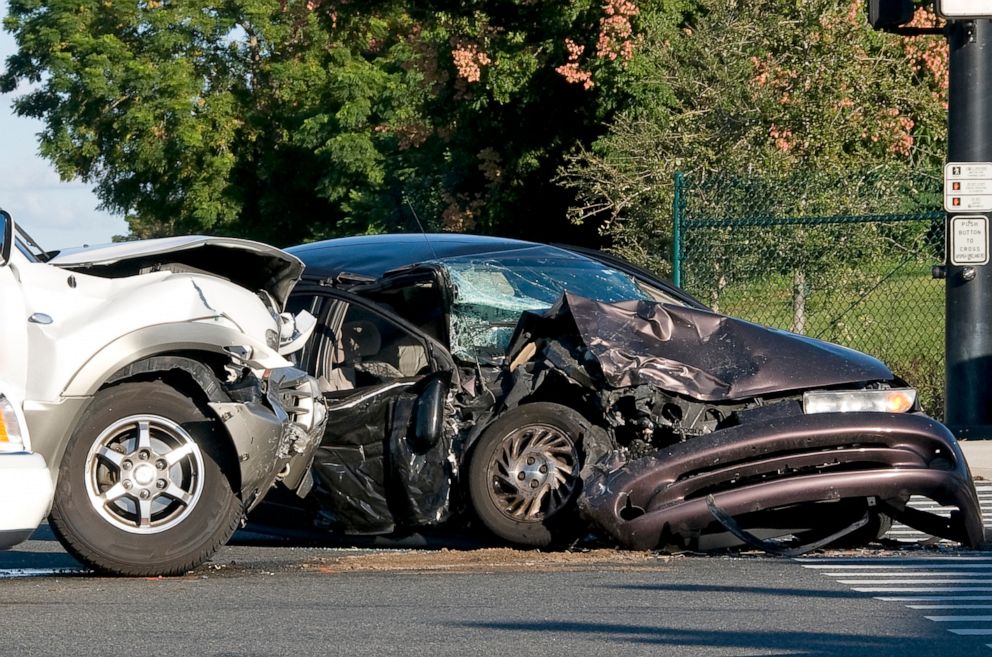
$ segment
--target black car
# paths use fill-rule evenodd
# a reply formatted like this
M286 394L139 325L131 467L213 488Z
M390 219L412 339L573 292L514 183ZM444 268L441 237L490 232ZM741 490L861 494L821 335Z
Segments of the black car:
M318 379L328 403L327 431L311 470L315 482L308 503L318 527L351 534L380 534L440 525L459 519L478 520L495 535L518 545L547 546L595 529L630 548L725 545L728 537L775 551L876 538L892 517L927 532L974 546L984 540L977 496L958 444L945 427L921 413L913 391L878 360L838 346L715 314L681 290L615 257L597 251L459 234L362 236L304 245L288 250L306 263L305 276L292 295L290 311L310 310L319 325L298 363ZM922 495L958 509L949 519L914 510L906 504L911 495Z

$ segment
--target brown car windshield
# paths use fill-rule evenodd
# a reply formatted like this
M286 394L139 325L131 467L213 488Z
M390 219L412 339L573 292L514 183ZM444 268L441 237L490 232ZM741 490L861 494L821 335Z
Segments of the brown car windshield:
M607 303L635 300L654 300L654 296L626 274L596 261L555 249L550 252L535 248L534 253L518 254L476 255L442 259L440 263L447 272L453 288L453 303L449 329L452 354L461 359L496 364L503 362L509 342L522 313L526 311L541 311L551 308L565 291Z

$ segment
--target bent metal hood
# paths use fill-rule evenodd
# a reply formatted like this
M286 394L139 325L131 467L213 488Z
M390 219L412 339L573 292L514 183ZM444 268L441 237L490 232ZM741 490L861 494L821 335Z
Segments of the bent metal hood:
M283 308L290 292L303 271L303 264L298 258L274 247L254 241L223 237L197 236L181 236L64 250L50 261L52 265L93 275L113 278L145 273L169 266L179 265L219 276L252 290L266 290Z
M887 381L894 378L892 372L881 362L862 353L819 340L765 327L704 310L646 301L605 303L566 293L555 306L542 315L526 313L516 334L529 333L532 338L559 336L574 324L578 337L598 366L606 383L615 388L646 384L702 401L740 400L762 395L873 381ZM513 345L521 347L521 340L514 340Z

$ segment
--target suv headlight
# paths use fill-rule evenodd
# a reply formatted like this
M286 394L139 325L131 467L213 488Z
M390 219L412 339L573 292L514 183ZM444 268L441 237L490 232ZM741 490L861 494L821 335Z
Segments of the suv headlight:
M289 313L280 314L280 331L278 352L284 356L289 355L301 350L313 332L317 322L315 317L305 310L301 310L295 317Z
M813 391L804 393L803 398L804 410L806 414L855 412L874 412L903 413L912 409L916 403L917 391L911 387L885 390L825 391Z
M0 394L0 451L24 451L24 433L13 406L10 402L4 395Z

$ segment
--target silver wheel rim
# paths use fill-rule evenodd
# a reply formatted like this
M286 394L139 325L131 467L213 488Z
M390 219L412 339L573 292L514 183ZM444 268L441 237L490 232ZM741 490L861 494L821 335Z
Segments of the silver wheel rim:
M89 501L98 514L113 526L133 534L154 534L168 530L183 522L194 509L202 494L204 465L201 451L189 433L176 423L166 418L152 415L135 415L118 420L101 433L87 454L84 477Z
M489 492L491 499L504 516L518 522L540 522L554 514L567 504L578 484L579 460L575 446L567 434L555 427L543 424L531 424L517 429L504 437L487 469L487 479L490 483Z

